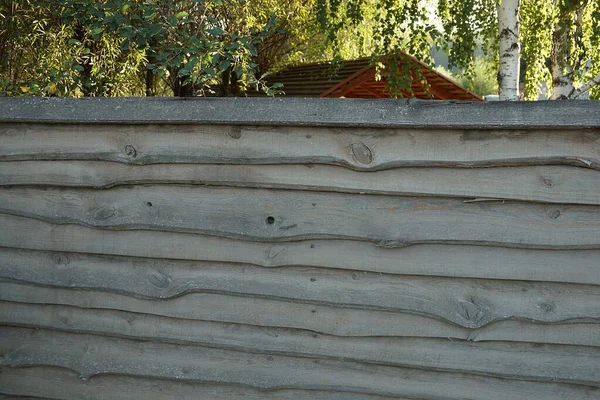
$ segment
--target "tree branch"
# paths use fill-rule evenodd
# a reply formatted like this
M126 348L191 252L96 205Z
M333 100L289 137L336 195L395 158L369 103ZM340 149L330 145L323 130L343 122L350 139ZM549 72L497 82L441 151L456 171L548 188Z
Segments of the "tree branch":
M600 84L600 74L599 72L596 76L584 84L579 88L574 90L570 96L569 97L569 98L574 99L576 99L580 97L585 93L589 91L590 89L599 84Z

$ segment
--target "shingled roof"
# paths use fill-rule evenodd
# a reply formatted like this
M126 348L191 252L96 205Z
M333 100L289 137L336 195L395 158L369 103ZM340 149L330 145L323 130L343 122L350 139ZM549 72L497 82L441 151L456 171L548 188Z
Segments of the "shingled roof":
M320 97L337 98L341 97L354 98L388 98L390 92L386 90L387 82L384 77L380 80L376 80L376 68L372 63L370 58L362 58L343 62L338 66L331 63L317 63L294 66L267 77L266 82L271 85L278 82L283 84L283 90L287 96L300 97ZM457 100L484 101L481 97L467 89L445 76L430 68L424 63L413 57L407 56L421 72L431 87L427 91L419 79L413 78L412 86L413 96L406 92L402 93L405 97L415 97L421 99L445 100L452 99Z

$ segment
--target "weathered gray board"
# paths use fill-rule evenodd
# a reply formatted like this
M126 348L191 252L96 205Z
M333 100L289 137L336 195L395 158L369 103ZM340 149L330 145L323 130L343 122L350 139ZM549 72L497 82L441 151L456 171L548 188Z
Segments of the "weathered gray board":
M593 102L481 103L278 99L0 99L0 398L87 399L403 399L596 399L600 397L600 104Z

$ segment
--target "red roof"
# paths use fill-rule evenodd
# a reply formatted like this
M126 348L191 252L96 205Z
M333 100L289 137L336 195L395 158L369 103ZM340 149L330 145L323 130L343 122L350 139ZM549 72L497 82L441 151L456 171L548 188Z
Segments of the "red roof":
M354 98L386 98L391 96L386 88L388 84L384 77L380 80L376 80L376 68L372 63L370 58L362 58L357 60L343 61L338 65L330 63L319 63L307 64L288 68L278 73L266 77L267 84L271 85L278 82L283 84L283 90L287 96L300 97L322 97L337 98L341 97ZM400 93L405 97L415 97L421 99L446 100L451 99L455 100L484 101L481 97L461 86L449 78L430 68L425 64L413 57L408 56L413 64L427 80L428 90L413 72L412 88L413 94L406 92Z

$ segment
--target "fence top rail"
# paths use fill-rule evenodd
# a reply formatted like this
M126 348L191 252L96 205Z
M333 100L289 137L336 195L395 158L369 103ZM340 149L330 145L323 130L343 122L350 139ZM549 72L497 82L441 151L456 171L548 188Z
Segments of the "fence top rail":
M0 122L91 124L199 124L316 126L349 127L463 129L525 129L600 128L600 101L592 101L488 102L429 101L400 99L324 99L292 98L170 98L166 97L146 98L87 98L83 99L22 97L24 98L0 98Z

